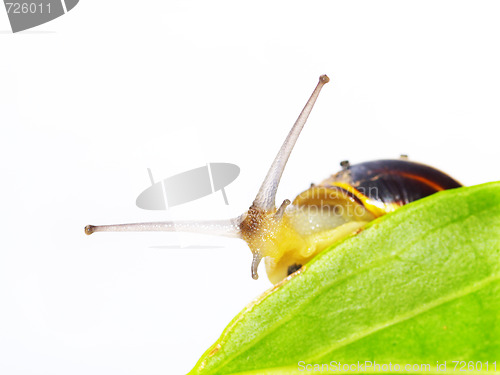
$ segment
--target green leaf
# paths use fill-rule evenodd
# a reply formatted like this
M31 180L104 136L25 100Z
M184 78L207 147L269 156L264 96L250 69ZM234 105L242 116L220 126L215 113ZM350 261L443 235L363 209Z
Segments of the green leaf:
M438 372L437 361L442 365L446 360L446 372L458 372L462 364L455 365L452 361L474 361L474 369L478 370L480 360L484 371L488 360L489 371L495 370L493 362L498 361L496 373L500 373L500 182L445 191L406 206L373 222L365 230L322 253L298 272L266 293L240 313L227 327L220 338L203 356L190 374L305 374L305 364L329 364L333 361L344 364L371 363L399 365L429 364L432 372ZM375 372L372 368L364 368L366 373ZM420 369L414 372L430 373Z

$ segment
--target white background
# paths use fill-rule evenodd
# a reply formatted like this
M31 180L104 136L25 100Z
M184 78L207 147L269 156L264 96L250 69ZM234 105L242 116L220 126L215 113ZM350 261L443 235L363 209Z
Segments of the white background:
M500 2L447 1L263 2L152 1L83 1L65 16L27 32L12 35L5 12L0 9L0 154L1 166L0 307L0 374L186 374L229 322L249 302L270 286L261 267L259 281L250 278L251 253L244 242L235 239L162 233L84 235L84 225L191 218L207 219L237 216L248 208L277 150L314 87L320 74L327 73L332 82L325 86L282 179L278 200L288 199L337 170L339 161L348 159L353 162L409 154L411 159L437 166L468 186L500 179L498 142L500 85ZM220 193L160 213L135 208L135 197L150 184L146 169L150 166L157 180L204 165L208 162L230 162L241 166L241 176L226 189L230 205L225 207Z

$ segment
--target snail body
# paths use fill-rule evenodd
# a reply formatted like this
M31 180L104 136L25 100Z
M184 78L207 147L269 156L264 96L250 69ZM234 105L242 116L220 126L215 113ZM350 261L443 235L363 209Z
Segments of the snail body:
M461 184L444 173L432 167L407 160L407 158L371 161L352 165L345 161L341 163L342 170L299 194L292 202L286 199L278 209L274 203L278 186L289 156L322 88L330 79L323 75L287 137L270 168L255 199L247 212L238 217L226 220L211 221L159 222L94 226L89 225L84 228L87 235L95 232L138 231L180 231L210 234L240 238L247 242L253 255L251 271L254 279L258 278L257 270L261 260L265 259L267 274L271 282L276 283L299 269L311 259L332 244L358 231L371 221L404 205L442 190L460 187Z
M275 284L297 270L320 252L335 242L363 228L367 223L404 205L443 190L460 187L461 184L446 174L430 166L410 161L405 157L400 159L377 160L351 165L345 161L341 163L343 169L320 183L312 186L297 196L282 215L272 215L268 220L265 212L255 213L255 209L251 208L241 227L243 237L252 248L258 249L265 261L269 279Z

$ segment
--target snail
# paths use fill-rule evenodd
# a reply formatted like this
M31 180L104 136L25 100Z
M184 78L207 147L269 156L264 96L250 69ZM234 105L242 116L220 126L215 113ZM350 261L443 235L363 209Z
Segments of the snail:
M264 259L269 280L275 284L298 270L316 255L338 241L361 230L367 223L404 205L443 190L463 186L446 174L430 166L410 161L404 155L398 159L378 160L351 165L346 161L341 162L341 171L332 175L320 183L311 187L297 196L292 202L286 198L278 208L275 204L276 193L286 164L298 137L323 87L330 80L326 75L322 75L312 94L289 133L271 166L252 204L246 212L238 217L226 220L210 221L158 222L92 226L85 226L85 233L89 235L95 232L162 231L184 231L240 238L247 242L253 256L251 268L252 277L257 280L259 263Z

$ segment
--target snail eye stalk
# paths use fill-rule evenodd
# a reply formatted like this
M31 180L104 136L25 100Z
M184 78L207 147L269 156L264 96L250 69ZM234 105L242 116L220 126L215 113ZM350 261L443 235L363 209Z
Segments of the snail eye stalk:
M247 242L253 254L251 271L254 279L258 278L257 268L261 260L270 253L269 245L270 241L264 239L263 237L276 235L279 230L280 223L285 215L287 206L291 203L287 198L277 210L275 206L276 193L283 173L290 155L305 124L324 85L330 81L327 75L321 75L318 83L286 138L274 160L264 180L252 205L240 225L242 238Z
M172 221L157 222L135 223L126 224L104 225L96 226L88 224L85 228L85 233L89 235L96 232L152 232L156 231L167 232L184 232L214 235L237 238L241 238L240 233L240 229L241 217L225 220L201 221L180 221L176 222Z
M311 96L294 124L272 164L265 178L253 203L254 207L267 211L275 210L275 202L276 194L280 180L290 155L303 128L311 112L323 86L330 81L327 75L321 75L319 81Z

